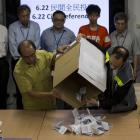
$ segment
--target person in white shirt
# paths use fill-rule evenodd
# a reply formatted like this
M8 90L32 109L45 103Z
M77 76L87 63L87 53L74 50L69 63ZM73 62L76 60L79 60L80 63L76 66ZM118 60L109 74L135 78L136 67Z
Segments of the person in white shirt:
M111 47L122 46L126 48L127 50L128 48L129 54L129 62L132 64L134 76L134 80L136 80L138 77L138 72L137 74L138 70L139 61L140 51L140 47L138 41L138 40L135 34L127 28L128 21L128 17L125 13L121 12L117 13L116 14L114 17L114 23L116 30L114 31L110 34L111 42Z
M5 26L1 25L0 26L0 109L6 109L7 103L6 104L7 100L7 87L9 76L9 65L7 59L7 45L8 47L7 42L8 42L7 29Z

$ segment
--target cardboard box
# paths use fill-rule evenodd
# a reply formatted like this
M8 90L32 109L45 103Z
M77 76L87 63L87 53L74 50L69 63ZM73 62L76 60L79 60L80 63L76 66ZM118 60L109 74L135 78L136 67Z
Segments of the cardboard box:
M84 71L84 69L81 65L85 65L79 62L80 49L80 45L78 43L74 42L71 46L69 50L65 53L57 58L55 64L53 75L53 87L56 87L61 93L61 99L63 100L72 106L78 108L84 104L80 102L76 99L77 94L79 91L81 87L86 87L86 96L89 98L93 98L91 97L97 98L98 94L105 89L106 83L104 83L107 78L102 76L101 75L101 78L103 77L105 80L101 79L100 78L101 72L100 73L97 71L98 76L92 77L93 76L89 74L92 73L92 70L89 65L89 69L86 68L86 65L84 66L86 71ZM78 74L77 70L79 69L79 64L82 68ZM105 60L104 59L102 56L101 61ZM87 56L91 52L87 52ZM102 87L101 81L104 85ZM97 66L93 67L96 69ZM97 51L100 51L97 49L96 47ZM105 73L103 74L106 76ZM88 70L90 69L90 72ZM87 75L86 73L87 71Z

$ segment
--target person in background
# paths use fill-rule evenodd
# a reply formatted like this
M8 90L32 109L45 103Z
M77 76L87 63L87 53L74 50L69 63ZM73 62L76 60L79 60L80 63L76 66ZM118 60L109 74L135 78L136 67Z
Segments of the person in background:
M75 36L73 32L69 29L64 26L65 20L66 20L66 16L64 12L58 10L53 13L52 18L53 26L44 30L41 36L41 48L50 52L56 51L58 48L62 48L62 50L67 46L74 41L76 37Z
M69 46L76 38L73 32L74 31L72 31L64 26L66 18L66 16L64 12L59 10L58 10L54 12L52 16L52 20L53 26L44 30L41 36L41 49L43 49L50 52L55 52L59 50L60 53L64 51L63 50L68 48ZM64 109L65 108L69 108L69 106L64 102L58 99L57 100L57 104L58 108Z
M114 17L114 22L116 30L111 33L110 36L112 43L111 47L120 46L124 46L127 50L128 48L129 54L129 60L132 65L134 69L134 79L138 78L137 77L138 58L139 55L140 57L140 45L139 47L138 42L134 33L130 32L127 28L128 18L126 14L122 12L117 13Z
M113 48L113 51L109 49L106 53L106 58L105 62L107 67L107 87L104 93L99 94L98 99L99 100L95 100L94 98L86 100L88 104L90 104L94 106L97 106L101 108L109 110L112 113L119 112L123 112L132 110L137 109L135 92L133 84L133 74L132 70L131 65L127 59L128 59L129 55L129 51L125 48L121 46L118 46Z
M8 36L6 27L2 25L0 25L0 109L6 109L7 107L7 87L9 76L9 65L6 57L7 57L8 41Z
M55 60L55 55L52 53L48 52L44 50L36 50L36 46L35 45L32 41L28 40L24 40L26 41L21 42L18 47L18 51L21 56L21 57L17 63L14 70L14 77L18 86L19 89L22 95L23 107L24 109L39 110L44 110L55 109L56 107L56 102L55 97L57 97L60 95L58 94L56 89L52 89L52 82L51 71L53 64L53 63Z
M39 25L35 22L30 20L30 15L31 11L29 6L27 5L23 5L19 6L17 11L19 20L13 23L9 26L9 48L12 58L11 63L12 71L12 73L16 64L19 59L20 55L18 52L18 47L21 41L22 42L24 40L32 40L35 44L37 48L40 48L39 41L40 43L40 29ZM17 87L16 85L17 107L18 109L22 109L22 101L21 96Z
M79 32L77 38L78 42L82 36L83 37L94 41L98 43L98 45L103 47L105 48L109 48L111 44L111 42L107 29L103 26L99 25L97 21L100 16L101 9L100 8L98 5L94 5L93 4L89 5L86 9L86 13L89 20L89 24L82 26L79 28Z

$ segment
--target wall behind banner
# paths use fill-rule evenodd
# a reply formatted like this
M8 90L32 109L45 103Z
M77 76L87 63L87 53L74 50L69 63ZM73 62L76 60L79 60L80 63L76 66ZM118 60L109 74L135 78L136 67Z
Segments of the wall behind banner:
M79 23L82 25L88 23L88 21L87 19L83 17L83 19L85 19L82 23L81 20L79 15L84 15L86 14L84 8L85 5L84 4L87 4L93 1L93 3L98 4L99 2L99 5L102 9L101 14L101 18L100 16L99 23L100 23L105 26L106 26L109 31L112 31L114 28L113 21L113 17L117 10L118 11L124 11L124 2L125 0L89 0L82 0L83 4L83 8L82 6L80 10L82 10L84 11L77 11L77 14L74 14L79 16L76 17L76 19L74 16L71 12L69 12L68 18L72 18L71 19L72 22L65 25L71 29L71 27L74 28L76 33L80 25L78 25ZM36 11L31 15L31 19L33 17L35 21L40 21L44 24L40 27L46 28L52 25L51 20L52 19L43 19L41 20L38 18L46 18L46 14L50 18L47 12L48 11L44 9L48 6L41 3L42 4L36 4L36 2L38 3L44 1L42 0L6 0L6 4L7 20L7 27L11 23L17 19L16 12L17 6L21 5L20 4L20 2L26 1L26 2L28 5L34 3L34 4L33 8L31 5L31 10L32 8ZM68 2L67 7L70 10L71 6L72 6L71 3ZM78 5L75 5L74 10L75 10L79 8ZM104 5L107 5L106 1L109 1L109 5L105 7ZM59 0L49 0L52 2L56 1L59 2ZM108 13L103 10L106 10L110 13ZM73 0L70 2L75 2L75 0ZM77 18L77 20L74 24L74 22ZM54 8L56 7L53 4ZM48 22L49 20L50 22L49 24ZM70 28L70 24L72 25ZM64 0L67 1L69 0ZM76 2L78 3L77 0ZM54 12L49 12L52 13ZM106 15L108 16L103 16ZM45 22L43 23L44 20ZM74 19L72 19L73 17ZM101 5L103 6L100 6ZM45 14L45 17L44 16ZM47 20L47 23L46 21Z
M60 10L64 12L65 12L67 18L65 24L65 26L69 28L74 31L75 34L77 35L79 27L85 24L88 24L89 22L85 11L88 5L93 4L98 4L101 9L101 14L99 20L98 18L98 23L105 26L109 31L109 0L70 0L72 1L66 0L46 0L48 1L40 0L21 0L21 4L28 4L31 9L31 17L30 15L31 20L35 21L35 22L39 23L41 29L41 33L44 29L51 27L52 25L52 15L56 10Z

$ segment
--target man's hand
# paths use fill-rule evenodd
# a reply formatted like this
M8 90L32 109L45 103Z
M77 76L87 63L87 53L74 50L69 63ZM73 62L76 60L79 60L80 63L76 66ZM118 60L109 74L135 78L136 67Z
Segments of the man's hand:
M86 35L85 35L81 33L79 33L76 38L76 41L79 42L80 42L81 38L81 37L86 38Z
M57 98L61 99L61 94L59 93L62 93L58 90L54 88L52 91L52 97L53 95L56 99Z
M96 99L92 98L90 99L86 99L86 103L94 106L98 106L98 101Z
M69 46L67 45L63 45L65 46L61 46L57 49L57 53L61 53L62 54L68 50Z

